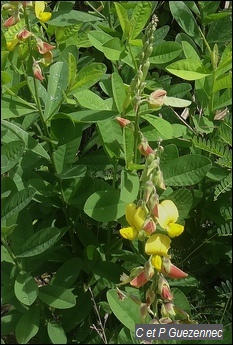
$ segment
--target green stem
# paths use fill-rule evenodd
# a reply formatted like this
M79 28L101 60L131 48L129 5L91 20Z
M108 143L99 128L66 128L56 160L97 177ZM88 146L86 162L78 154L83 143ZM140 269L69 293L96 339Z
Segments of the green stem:
M108 7L108 17L109 27L112 28L111 15L111 2L109 1L107 1Z
M2 238L1 238L3 246L6 248L9 254L17 267L18 267L19 271L22 271L23 269L22 264L18 262L17 257L15 256L7 242L7 241L4 237L3 235Z
M140 117L139 113L140 107L139 103L137 101L136 108L135 120L134 137L134 163L137 164L138 162L138 133L140 129L139 126L139 121Z

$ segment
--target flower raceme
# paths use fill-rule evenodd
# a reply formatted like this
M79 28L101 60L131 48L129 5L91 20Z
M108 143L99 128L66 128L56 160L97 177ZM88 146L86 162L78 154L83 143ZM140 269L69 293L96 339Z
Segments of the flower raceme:
M137 237L138 233L143 227L144 221L145 223L146 214L145 210L141 207L137 207L135 203L131 203L127 205L126 210L126 219L127 221L130 225L130 227L126 227L121 229L120 232L121 236L132 241Z
M156 218L158 223L163 229L167 230L167 234L172 238L178 236L183 232L184 228L184 226L176 223L177 220L179 216L178 210L175 204L170 200L164 200L157 206L158 208L158 217Z

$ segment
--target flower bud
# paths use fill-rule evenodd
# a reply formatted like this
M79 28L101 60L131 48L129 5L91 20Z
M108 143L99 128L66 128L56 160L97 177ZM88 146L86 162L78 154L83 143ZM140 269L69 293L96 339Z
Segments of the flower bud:
M158 282L158 292L161 296L165 302L171 302L173 299L173 295L170 290L170 287L166 279L161 275L160 276Z
M130 123L130 120L129 120L125 118L120 117L116 117L116 119L122 128L126 126Z
M53 60L53 56L51 52L52 51L48 51L48 52L44 54L42 59L39 60L40 64L41 63L45 66L46 66L50 65Z
M153 303L155 299L155 295L154 291L150 288L151 289L147 290L146 295L146 304L149 306Z
M152 182L153 181L148 180L145 184L144 186L143 195L143 200L146 204L147 203L153 190L154 190L154 186Z
M37 61L34 61L33 66L33 73L35 78L41 81L44 79L45 79L42 74L42 71Z
M55 46L53 46L46 42L44 42L40 39L37 39L37 48L40 54L45 54L55 48Z
M159 169L160 170L155 170L153 175L152 180L155 186L160 188L164 190L166 189L166 188L164 180L162 171Z
M27 39L27 38L31 36L31 32L24 28L25 29L23 29L15 36L21 41L23 41Z
M161 315L166 318L169 318L169 316L175 316L176 314L173 307L174 305L170 302L166 303L163 303L161 307Z
M147 157L149 154L154 153L154 151L149 145L147 139L141 134L143 133L140 133L141 137L141 142L138 147L139 150L141 154Z
M148 102L151 108L156 109L160 109L163 104L166 97L167 93L165 90L159 89L150 94L148 98Z
M151 215L156 216L154 217L158 217L158 211L159 197L157 193L155 191L154 194L151 195L149 200L148 203L148 207Z
M145 222L143 226L143 230L145 231L148 236L155 232L156 230L156 224L152 218L150 218L152 217L148 218Z
M19 22L20 18L18 13L15 13L15 14L8 18L3 24L4 27L9 27L14 25Z
M175 279L185 278L189 275L188 274L181 270L177 267L171 263L170 259L166 257L163 258L162 273L164 274L171 278L177 278Z
M132 280L130 281L130 285L135 287L138 288L139 288L149 281L148 277L147 277L145 269L144 268L142 272L141 270L141 273Z

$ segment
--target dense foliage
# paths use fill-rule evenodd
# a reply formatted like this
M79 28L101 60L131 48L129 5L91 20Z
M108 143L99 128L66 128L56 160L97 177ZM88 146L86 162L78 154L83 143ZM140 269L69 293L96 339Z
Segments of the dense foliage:
M182 226L179 236L172 239L170 253L174 264L189 275L185 278L175 280L168 276L166 285L176 306L183 310L183 315L169 314L172 321L177 320L181 323L197 323L224 324L224 343L231 343L231 260L232 210L231 200L232 172L231 150L232 140L231 95L232 79L231 2L209 1L119 1L57 1L48 2L26 1L2 1L2 8L2 160L1 172L2 202L2 343L73 344L98 344L102 343L135 344L134 333L135 323L150 322L153 316L143 309L150 277L140 286L124 279L131 277L136 268L145 267L150 251L144 244L150 234L139 235L141 225L134 218L135 206L141 199L149 178L145 171L153 159L153 187L156 192L154 223L163 232L157 210L158 200L172 200L178 221ZM153 269L164 270L158 253ZM154 317L166 316L155 308ZM125 216L128 206L134 214Z

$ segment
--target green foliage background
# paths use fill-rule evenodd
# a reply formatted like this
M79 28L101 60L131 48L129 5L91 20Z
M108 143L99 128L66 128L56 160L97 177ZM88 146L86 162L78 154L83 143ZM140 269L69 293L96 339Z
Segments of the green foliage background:
M159 20L144 91L146 97L156 89L166 89L168 98L162 108L156 111L143 105L140 111L140 130L148 140L152 148L156 148L158 139L162 139L164 151L160 161L167 188L159 197L174 200L179 210L180 219L185 225L185 232L173 242L172 254L178 267L189 273L189 277L179 281L168 281L176 296L177 305L187 302L186 308L193 319L200 323L219 323L224 325L224 343L231 343L231 263L232 207L231 202L232 170L231 69L232 59L231 36L231 8L224 8L227 2L213 1L152 1L148 2L126 1L115 2L105 1L59 1L49 3L52 16L48 22L39 25L34 14L29 17L35 34L43 40L57 46L53 51L53 63L42 70L46 80L41 82L33 78L31 53L27 44L18 44L13 51L7 51L7 44L24 25L21 21L8 29L2 28L2 244L2 342L9 343L13 337L19 344L33 343L58 344L75 343L80 344L109 343L134 344L134 324L138 322L139 313L138 306L129 297L121 304L115 290L122 273L144 264L146 260L135 243L123 240L119 235L119 230L125 223L125 205L138 199L139 177L144 161L135 151L133 134L128 127L121 128L115 119L119 115L133 122L135 117L131 101L128 97L130 84L137 71L144 29L155 13ZM125 294L143 298L142 293L133 287L124 287ZM106 338L100 337L101 321ZM3 18L7 20L7 13L2 11Z

